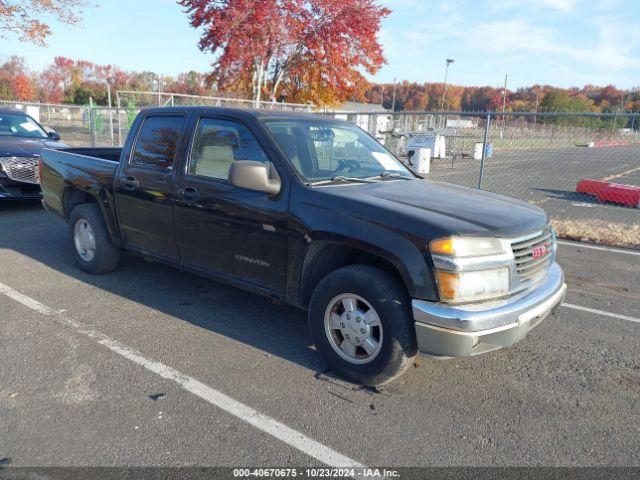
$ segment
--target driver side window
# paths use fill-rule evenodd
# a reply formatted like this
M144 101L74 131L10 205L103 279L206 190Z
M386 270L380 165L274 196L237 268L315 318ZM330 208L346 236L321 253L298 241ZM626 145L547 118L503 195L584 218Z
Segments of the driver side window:
M241 123L225 120L209 118L201 118L197 126L189 160L187 174L226 180L232 163L238 160L251 160L266 163L268 159L258 142L251 132Z

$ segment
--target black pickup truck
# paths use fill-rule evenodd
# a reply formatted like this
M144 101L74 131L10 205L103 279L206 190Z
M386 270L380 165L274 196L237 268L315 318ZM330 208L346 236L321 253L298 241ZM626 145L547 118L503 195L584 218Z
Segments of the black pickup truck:
M80 269L97 274L115 269L123 250L256 292L308 310L308 323L316 348L335 372L366 385L381 385L399 376L418 352L439 358L470 356L517 343L562 301L566 289L563 272L555 261L556 239L544 211L520 201L473 189L425 180L416 176L381 145L355 125L325 117L281 112L192 107L145 110L139 114L122 149L44 150L40 172L45 208L68 221L74 254Z

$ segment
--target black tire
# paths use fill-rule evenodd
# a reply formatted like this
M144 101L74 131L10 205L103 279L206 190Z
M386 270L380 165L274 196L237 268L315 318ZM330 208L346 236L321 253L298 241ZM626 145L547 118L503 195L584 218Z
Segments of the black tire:
M351 381L368 386L379 386L389 383L401 376L410 365L417 352L414 322L411 311L410 300L406 291L396 280L379 269L364 265L353 265L338 269L325 277L317 286L312 296L308 315L310 332L317 350L333 372ZM331 344L325 328L325 312L335 298L346 293L355 294L368 302L375 310L382 326L383 336L379 353L368 363L356 364L346 360L335 351Z
M71 244L75 261L81 270L93 274L100 274L109 272L115 269L119 263L120 255L120 251L111 241L105 223L103 215L98 205L94 203L88 203L76 206L72 211L69 218L69 225ZM83 259L75 245L74 236L74 230L77 223L82 220L87 222L91 228L95 239L95 252L93 256L90 260Z

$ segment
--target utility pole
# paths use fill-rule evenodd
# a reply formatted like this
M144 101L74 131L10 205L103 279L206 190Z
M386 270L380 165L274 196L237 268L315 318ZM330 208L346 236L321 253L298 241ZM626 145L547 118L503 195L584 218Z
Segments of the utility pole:
M508 76L506 73L505 78L505 79L503 91L503 99L502 112L504 115L506 108L506 104L507 88Z
M392 99L392 112L395 112L396 98L396 83L397 81L395 77L394 78L393 88Z
M504 114L506 110L506 102L507 90L508 74L505 74L505 80L503 90L503 94L502 111L503 115L502 116L502 124L501 128L500 137L502 140L505 126L505 120L506 118Z

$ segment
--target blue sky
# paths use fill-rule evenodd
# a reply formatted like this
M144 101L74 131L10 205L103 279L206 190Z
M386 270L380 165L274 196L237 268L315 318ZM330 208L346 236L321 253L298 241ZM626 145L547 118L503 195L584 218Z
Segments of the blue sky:
M640 86L640 0L381 0L394 12L384 21L381 36L388 63L373 80L389 82L395 77L412 81L443 81L445 57L455 59L449 74L450 83L466 85L500 85L508 73L510 89L535 84L550 84L564 87L612 83L620 87ZM173 0L110 0L89 9L81 26L72 28L52 23L54 33L45 49L11 39L0 39L0 56L17 54L25 57L32 68L41 70L57 55L115 65L128 70L147 70L170 75L189 70L207 71L212 58L197 49L198 33L188 25L187 17Z

